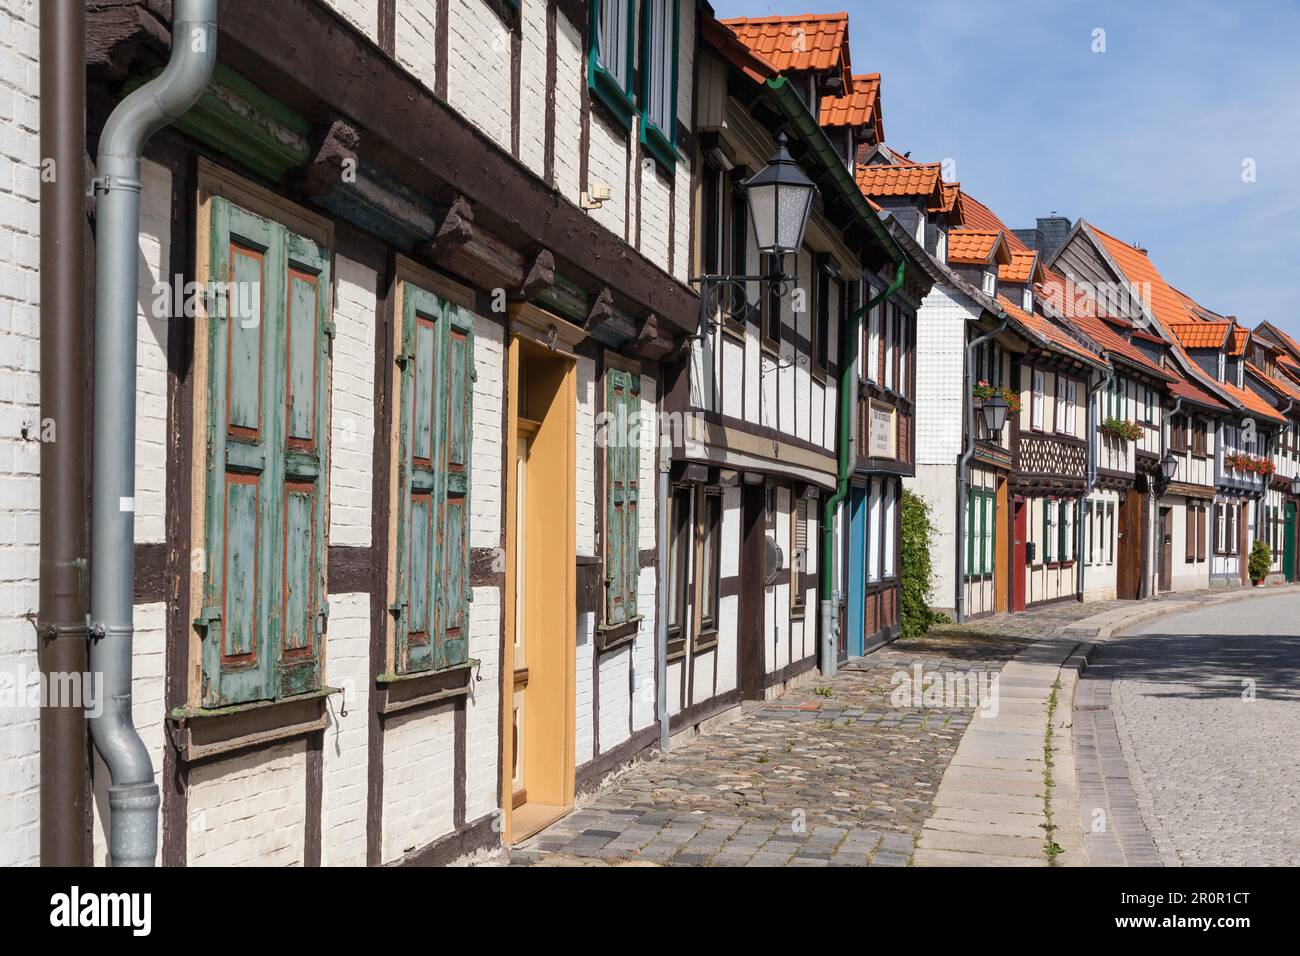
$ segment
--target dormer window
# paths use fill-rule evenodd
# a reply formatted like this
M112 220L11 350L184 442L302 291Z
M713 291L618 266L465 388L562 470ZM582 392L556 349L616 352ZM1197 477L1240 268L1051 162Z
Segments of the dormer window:
M1226 357L1221 351L1218 356L1218 380L1222 382L1226 382Z
M1245 387L1244 382L1244 361L1239 360L1235 363L1236 369L1236 384L1237 388L1241 389Z
M925 246L926 214L922 212L918 215L915 240L923 247Z
M947 252L946 246L947 238L947 234L945 229L941 227L936 229L936 246L935 255L937 260L941 262L946 262Z
M1028 313L1032 313L1033 309L1033 295L1032 290L1028 287L1022 290L1022 310Z
M983 273L982 288L983 292L992 298L996 293L996 274L990 270Z

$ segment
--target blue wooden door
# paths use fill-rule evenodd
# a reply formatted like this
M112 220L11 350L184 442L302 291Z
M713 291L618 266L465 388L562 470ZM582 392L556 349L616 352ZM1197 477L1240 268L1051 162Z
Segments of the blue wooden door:
M847 597L848 652L850 656L861 656L864 648L864 606L866 578L867 488L854 486L850 489L849 506L849 555Z

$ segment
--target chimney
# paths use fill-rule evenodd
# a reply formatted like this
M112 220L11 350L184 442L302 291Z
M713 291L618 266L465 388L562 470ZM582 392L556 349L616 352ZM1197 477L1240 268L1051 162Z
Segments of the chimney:
M1071 227L1071 222L1068 217L1061 216L1055 210L1047 217L1039 217L1036 221L1036 231L1038 235L1038 240L1034 247L1039 253L1044 262L1049 261L1057 252L1064 243L1069 234Z

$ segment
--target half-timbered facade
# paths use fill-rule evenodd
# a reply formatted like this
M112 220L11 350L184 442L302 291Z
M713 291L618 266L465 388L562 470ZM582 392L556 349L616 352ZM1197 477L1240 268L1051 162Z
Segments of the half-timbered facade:
M659 739L655 659L658 588L655 428L668 379L698 323L698 298L689 285L699 154L693 126L697 7L693 1L622 4L287 0L274 4L226 0L220 6L217 73L198 105L147 145L142 180L136 527L135 719L163 788L160 861L166 864L387 864L442 861L523 837L564 812L579 794ZM91 141L118 100L167 61L170 2L135 0L87 11ZM104 807L95 811L96 862L103 860Z

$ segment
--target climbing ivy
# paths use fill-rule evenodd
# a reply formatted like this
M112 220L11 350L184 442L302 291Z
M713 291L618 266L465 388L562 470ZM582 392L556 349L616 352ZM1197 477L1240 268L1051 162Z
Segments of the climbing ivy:
M932 540L935 530L930 518L930 507L921 496L905 490L902 499L902 553L901 557L902 621L902 637L912 637L925 633L932 625L949 621L947 616L930 608L933 588L933 572L931 560Z

